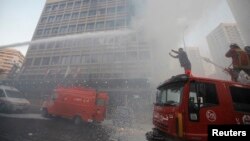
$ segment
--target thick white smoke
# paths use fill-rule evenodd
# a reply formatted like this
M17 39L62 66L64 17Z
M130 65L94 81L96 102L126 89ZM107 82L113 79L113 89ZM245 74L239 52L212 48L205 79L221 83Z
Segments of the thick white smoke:
M136 11L136 15L131 25L135 28L145 31L147 36L147 40L152 44L152 49L154 64L154 77L155 83L159 83L163 81L173 75L183 73L183 68L180 67L178 60L171 58L168 53L173 49L178 49L179 47L183 47L183 34L187 34L195 23L201 19L205 11L213 10L213 7L219 2L216 0L208 0L204 1L198 0L145 0L135 0L134 3Z

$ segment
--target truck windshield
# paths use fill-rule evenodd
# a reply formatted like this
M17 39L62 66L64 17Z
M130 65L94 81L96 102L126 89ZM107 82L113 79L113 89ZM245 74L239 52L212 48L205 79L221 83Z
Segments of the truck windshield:
M22 92L21 94L19 91L8 90L5 90L6 93L8 97L15 98L23 98Z
M230 87L230 91L234 105L235 110L238 111L245 112L249 112L250 114L250 89L238 87L232 86Z
M171 84L164 87L161 87L157 92L156 104L159 105L174 105L172 106L179 104L181 100L182 91L184 86L184 83L174 83L176 84Z

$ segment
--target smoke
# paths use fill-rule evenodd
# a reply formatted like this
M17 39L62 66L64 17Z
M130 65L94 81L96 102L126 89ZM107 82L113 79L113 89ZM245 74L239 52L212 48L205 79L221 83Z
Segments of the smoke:
M133 19L132 26L135 29L144 31L146 36L152 47L153 60L154 72L153 76L156 84L161 82L173 75L176 75L184 72L183 68L181 68L177 59L174 59L169 56L170 49L176 49L184 46L182 41L184 32L191 32L186 28L190 29L203 15L203 12L212 8L216 4L216 0L203 1L199 0L144 0L137 0L134 3L136 11L136 15Z
M108 36L113 37L119 35L126 35L132 32L128 30L118 30L116 31L103 31L97 32L91 33L93 32L88 33L84 33L72 35L59 36L55 37L48 38L35 40L31 41L22 42L18 43L16 43L5 45L0 46L0 49L3 48L17 47L20 46L36 44L57 41L69 40L78 39L98 37L103 37Z

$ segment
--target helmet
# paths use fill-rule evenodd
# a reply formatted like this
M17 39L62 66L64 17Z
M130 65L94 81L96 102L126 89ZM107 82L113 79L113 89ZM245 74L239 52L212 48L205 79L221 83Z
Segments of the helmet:
M183 48L179 48L178 51L183 51Z
M233 43L231 45L230 43L230 48L241 48L237 45L239 44Z

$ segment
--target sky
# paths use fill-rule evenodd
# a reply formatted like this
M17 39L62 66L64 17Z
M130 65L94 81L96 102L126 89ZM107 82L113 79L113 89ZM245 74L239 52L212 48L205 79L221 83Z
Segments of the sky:
M11 44L21 42L30 41L32 37L39 19L46 0L0 0L0 38L0 46L3 45ZM20 50L24 55L26 52L27 47L20 47L16 49Z

